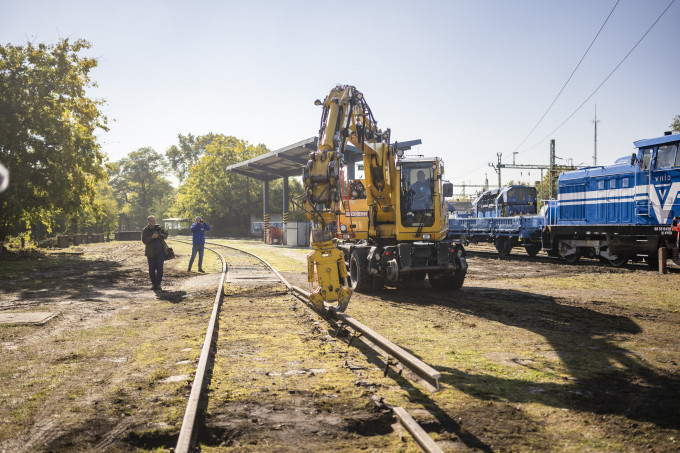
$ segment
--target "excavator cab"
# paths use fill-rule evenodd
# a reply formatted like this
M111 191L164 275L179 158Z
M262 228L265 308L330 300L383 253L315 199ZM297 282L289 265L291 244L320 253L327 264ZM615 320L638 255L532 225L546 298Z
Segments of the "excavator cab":
M432 162L414 162L401 164L401 195L400 200L401 222L404 227L432 227L435 221L435 207L434 203L435 195L435 177Z

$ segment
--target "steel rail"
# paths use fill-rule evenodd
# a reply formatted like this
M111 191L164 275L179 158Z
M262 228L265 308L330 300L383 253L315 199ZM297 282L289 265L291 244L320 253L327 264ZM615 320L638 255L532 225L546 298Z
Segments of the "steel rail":
M348 315L339 311L334 307L324 302L326 313L343 324L351 327L375 344L387 354L398 360L405 366L436 389L439 389L439 380L441 377L441 373L370 328ZM293 287L294 292L303 295L308 302L310 293L294 285Z
M196 434L194 430L199 412L198 406L204 389L206 377L206 372L210 359L210 354L215 333L215 329L221 306L224 281L227 274L227 266L226 261L222 255L215 250L205 247L209 250L217 254L220 258L222 262L222 272L209 323L200 357L183 420L175 451L177 453L189 453Z
M387 354L395 358L421 378L436 389L439 389L439 381L441 374L428 365L355 319L339 311L331 305L324 303L324 315L329 315L343 324L351 327L375 344ZM443 452L440 448L421 426L412 418L403 407L391 406L392 411L400 422L411 434L422 450L428 453L438 453ZM254 253L229 245L212 242L206 242L206 244L227 248L255 257L271 270L294 295L315 311L317 310L309 300L310 293L296 286L291 285L271 264ZM179 440L175 452L182 453L189 452L190 441L187 445L187 449L181 449ZM223 259L223 273L221 282L224 282L224 270L226 266L224 259L221 254L213 250ZM192 440L192 434L188 434L184 437ZM195 410L191 430L194 424L196 411ZM221 293L222 283L221 283L218 298ZM195 389L192 386L192 397ZM185 413L185 423L188 417ZM213 316L217 317L214 309ZM199 397L202 390L198 390ZM206 343L211 344L206 339ZM184 431L184 421L182 428Z
M381 335L345 313L340 312L331 305L324 303L325 310L323 315L328 315L359 332L365 337L369 339L387 354L395 358L421 378L437 389L439 389L439 380L441 377L441 373ZM298 295L302 295L306 304L313 308L313 306L309 301L309 297L311 293L300 288L292 285L265 260L253 253L228 245L210 242L211 245L217 245L236 250L250 255L258 259L271 269L292 292Z
M429 435L412 417L403 407L396 406L391 408L401 423L410 433L423 450L428 453L443 453L442 449L441 449Z

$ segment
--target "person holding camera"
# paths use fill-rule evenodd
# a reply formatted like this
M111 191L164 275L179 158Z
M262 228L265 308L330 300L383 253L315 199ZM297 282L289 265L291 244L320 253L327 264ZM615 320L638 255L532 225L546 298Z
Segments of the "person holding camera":
M151 215L147 218L148 225L142 230L142 241L145 245L145 255L148 260L149 274L152 285L152 290L157 291L162 291L161 284L163 273L163 268L166 251L166 247L165 240L168 236L167 231L155 223L155 216Z
M197 252L199 256L198 263L198 272L203 273L202 264L204 252L205 238L205 232L211 229L210 225L203 220L201 216L197 216L191 227L191 230L193 234L192 247L192 254L188 266L188 272L190 272Z

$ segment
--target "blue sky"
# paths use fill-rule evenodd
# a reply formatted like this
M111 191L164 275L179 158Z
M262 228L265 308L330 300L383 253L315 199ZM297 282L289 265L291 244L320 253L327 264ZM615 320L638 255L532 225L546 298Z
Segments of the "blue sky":
M321 110L312 101L323 98L336 83L352 84L362 91L381 127L391 127L394 140L422 139L423 144L412 153L444 157L447 177L455 183L482 184L486 174L492 184L498 179L488 163L497 161L496 153L503 153L503 163L512 163L513 152L537 122L578 63L616 1L481 0L477 1L250 1L195 2L159 1L120 2L0 0L0 43L22 44L27 41L53 43L62 37L88 39L99 65L91 74L100 86L89 94L106 100L111 131L101 134L101 143L110 160L117 160L138 148L149 146L161 152L177 142L177 134L225 133L274 150L317 134ZM518 150L517 164L548 164L549 138L556 139L557 155L578 164L592 164L594 104L598 104L598 164L608 164L633 151L633 141L662 135L680 109L678 78L680 71L680 2L675 2L643 41L595 95L559 130L550 134L595 90L653 23L672 0L621 0L584 62L543 122ZM503 180L537 181L540 171L504 170Z

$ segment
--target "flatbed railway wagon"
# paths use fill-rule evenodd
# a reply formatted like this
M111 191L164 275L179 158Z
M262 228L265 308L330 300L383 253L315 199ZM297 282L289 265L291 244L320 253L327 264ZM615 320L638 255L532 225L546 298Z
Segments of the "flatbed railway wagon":
M480 195L473 203L471 213L461 215L454 213L449 219L449 227L448 238L463 244L485 242L494 244L501 258L508 255L514 247L524 247L528 254L533 257L542 249L541 234L545 221L545 217L536 213L537 199L537 193L534 187L519 185L513 185L489 190Z

